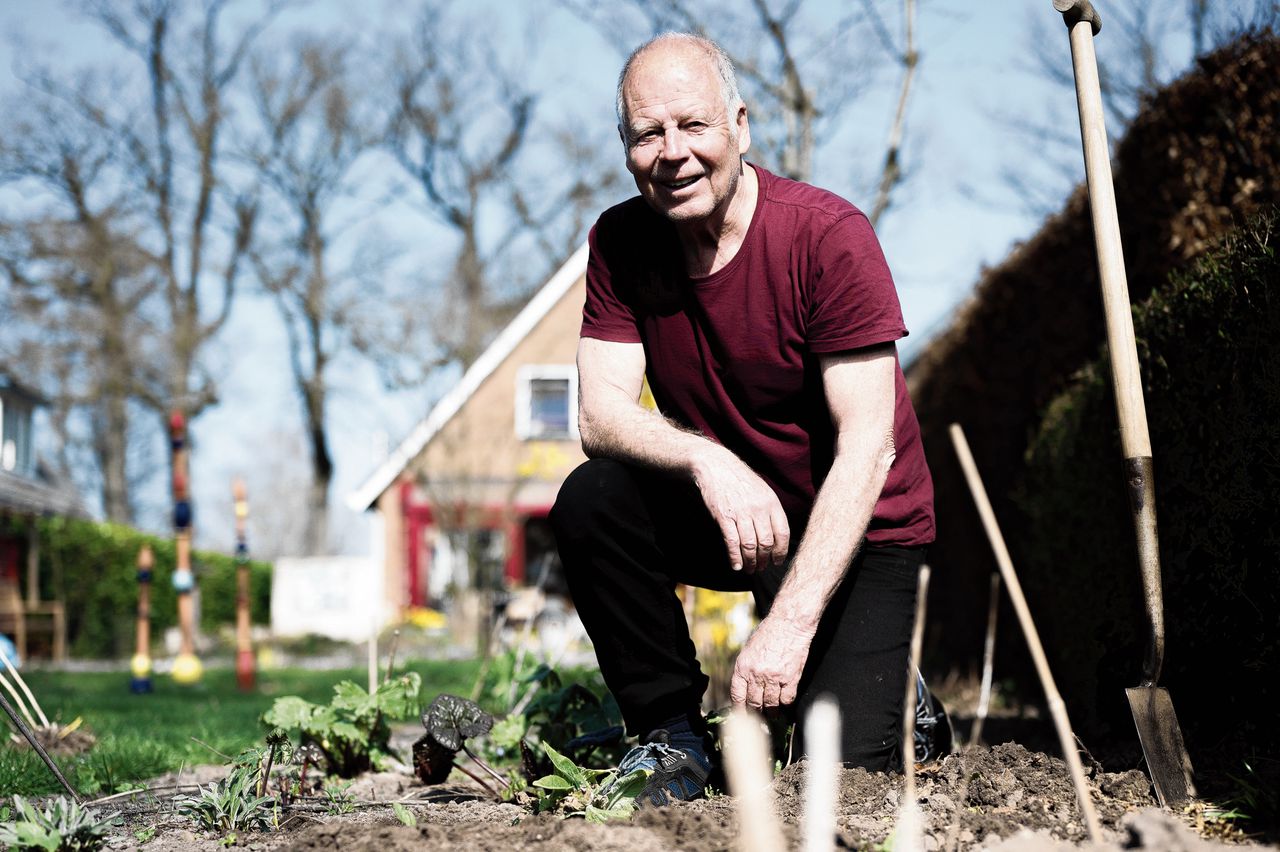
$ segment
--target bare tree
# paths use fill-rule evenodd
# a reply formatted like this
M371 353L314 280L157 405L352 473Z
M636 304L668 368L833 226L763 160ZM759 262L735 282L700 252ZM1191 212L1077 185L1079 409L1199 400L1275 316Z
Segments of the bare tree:
M549 176L522 168L522 158L529 152L534 128L536 97L488 44L471 36L483 23L461 19L444 3L428 4L415 27L413 37L397 51L392 69L394 105L385 145L417 187L426 210L454 234L456 249L433 313L433 339L437 345L437 364L457 361L466 367L477 358L497 328L527 300L529 289L572 252L599 197L613 187L617 172L594 166L599 152L588 137L541 127L539 133L563 142L558 160L574 163L574 169Z
M262 146L250 156L282 213L272 221L286 224L287 233L278 238L262 233L252 259L259 279L276 300L287 332L290 366L302 409L304 430L310 450L310 479L307 490L303 544L305 554L326 553L329 543L329 491L334 469L327 416L331 387L327 370L348 336L344 324L357 311L357 295L346 286L353 278L334 268L329 256L334 233L334 204L347 197L346 175L370 142L370 120L359 112L348 69L349 46L306 39L281 62L262 55L252 64L252 92L264 130ZM377 302L381 292L362 289L360 300Z
M886 56L906 72L900 109L905 117L906 98L919 56L913 40L914 3L905 4L906 36L903 45L887 33L880 9L891 5L883 0L865 0L839 19L822 20L800 0L753 0L748 4L718 4L703 0L629 0L622 4L597 0L560 0L561 4L595 26L625 57L637 44L636 34L678 30L713 38L727 51L736 66L752 118L753 144L764 164L795 180L812 180L818 149L881 70L883 57L861 48L866 42L882 46ZM895 175L887 181L891 189L902 175L896 157L901 145L901 122L896 124L900 132L892 139Z
M1140 0L1116 0L1103 8L1103 28L1096 40L1100 84L1110 140L1115 146L1147 98L1186 71L1196 57L1236 38L1244 32L1280 27L1280 3L1275 0L1241 0L1231 3L1209 3L1205 0L1187 0L1186 5L1153 4ZM1035 152L1035 157L1011 157L1018 165L1003 172L1003 183L1017 194L1030 212L1041 216L1055 209L1080 177L1079 139L1074 100L1064 97L1045 100L1039 114L1006 114L997 109L997 119L1011 129L1026 149ZM1061 17L1047 6L1028 11L1028 51L1018 70L1064 93L1074 89L1072 67Z
M136 63L134 67L146 81L146 104L77 100L80 111L103 132L121 141L123 181L140 201L146 241L159 268L158 333L153 340L140 399L163 417L178 410L190 420L217 400L216 383L200 356L226 322L249 250L258 204L256 183L245 179L238 188L226 159L226 132L233 113L232 88L240 75L248 50L280 5L273 2L262 15L227 38L223 21L227 0L205 0L197 14L175 0L136 0L123 10L121 4L92 0L85 10Z
M129 402L141 390L136 378L143 367L137 343L149 333L142 306L156 293L155 261L140 245L136 231L137 217L125 193L116 186L114 141L100 135L61 99L39 92L11 104L0 141L0 182L40 200L25 215L17 211L0 222L0 271L7 280L5 338L0 347L0 365L42 388L53 404L53 424L65 449L72 440L69 422L75 410L86 414L104 514L110 520L128 524L134 517L128 468L131 440ZM76 92L77 99L105 96L84 81Z

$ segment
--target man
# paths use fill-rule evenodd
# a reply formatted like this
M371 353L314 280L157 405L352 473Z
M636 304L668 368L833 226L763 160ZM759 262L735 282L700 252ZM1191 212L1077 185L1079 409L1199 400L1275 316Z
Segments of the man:
M820 189L780 178L742 160L751 143L748 119L730 61L714 43L686 34L665 34L640 47L625 64L618 87L619 130L640 196L606 211L591 232L585 309L579 352L579 428L588 461L566 479L551 515L573 598L631 734L643 738L622 765L655 770L642 802L700 796L711 764L700 703L705 685L674 585L752 591L762 619L737 658L731 684L731 700L758 710L803 709L819 694L833 693L843 710L843 760L880 771L896 764L917 569L933 536L932 486L893 342L907 334L889 272L867 219L849 203ZM646 374L660 414L638 403Z

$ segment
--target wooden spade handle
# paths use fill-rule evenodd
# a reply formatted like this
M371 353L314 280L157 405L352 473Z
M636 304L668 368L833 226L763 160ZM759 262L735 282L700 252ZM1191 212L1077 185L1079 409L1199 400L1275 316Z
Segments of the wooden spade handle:
M1086 172L1106 322L1108 344L1130 506L1133 518L1148 624L1148 645L1141 686L1155 686L1163 665L1165 634L1151 449L1118 219L1093 38L1101 23L1088 0L1053 0L1055 9L1062 12L1069 29Z

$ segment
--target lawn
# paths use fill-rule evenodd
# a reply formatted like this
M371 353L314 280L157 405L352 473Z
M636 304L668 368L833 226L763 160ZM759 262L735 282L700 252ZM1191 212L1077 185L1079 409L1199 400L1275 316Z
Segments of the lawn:
M224 762L218 753L232 755L260 742L265 731L259 719L277 696L298 695L312 702L328 702L334 685L345 679L364 685L368 679L364 669L312 671L291 668L259 672L256 691L240 693L232 669L210 669L200 684L184 688L166 677L154 677L154 691L144 696L130 693L128 671L116 673L31 672L23 675L51 721L68 723L77 718L99 739L95 748L80 756L56 758L73 785L84 795L109 794L186 765ZM0 794L53 794L61 789L38 757L27 748L0 747ZM479 660L447 661L410 661L402 668L422 675L424 704L443 691L469 695L481 664Z

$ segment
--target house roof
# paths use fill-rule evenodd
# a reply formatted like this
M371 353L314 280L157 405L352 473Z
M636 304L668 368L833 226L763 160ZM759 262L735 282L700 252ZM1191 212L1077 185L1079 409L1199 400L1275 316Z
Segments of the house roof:
M460 380L431 410L362 485L348 496L347 503L350 508L361 511L371 508L380 495L395 482L406 467L461 408L480 386L508 357L537 324L585 273L589 246L584 242L501 332L481 355L465 372Z
M21 515L54 515L68 517L88 517L79 493L71 483L57 478L42 465L38 465L35 479L16 475L6 471L0 471L0 512L14 512Z
M0 372L0 392L5 392L37 405L48 405L48 401L35 391L12 378L7 374Z

